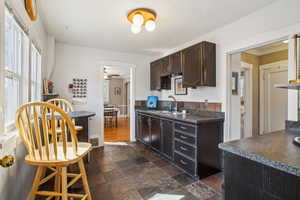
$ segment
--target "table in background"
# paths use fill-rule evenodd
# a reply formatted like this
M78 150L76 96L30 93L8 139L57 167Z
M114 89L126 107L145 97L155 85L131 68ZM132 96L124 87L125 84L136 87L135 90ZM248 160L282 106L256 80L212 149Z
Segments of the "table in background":
M112 122L113 118L115 122L115 126L117 129L118 125L118 114L119 110L118 108L114 108L106 107L108 108L104 108L104 112L105 124L106 129L108 124L108 123L113 124ZM108 121L109 120L110 120L112 121Z
M75 119L75 124L78 126L82 126L83 128L83 130L78 132L77 135L79 141L84 142L89 142L89 125L88 127L89 118L95 116L96 114L95 112L83 111L72 111L74 112L69 112L68 114L71 118Z

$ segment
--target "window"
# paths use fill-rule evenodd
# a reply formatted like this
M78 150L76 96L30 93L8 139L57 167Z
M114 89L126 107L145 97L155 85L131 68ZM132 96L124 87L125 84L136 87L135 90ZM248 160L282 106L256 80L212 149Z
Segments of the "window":
M24 92L24 82L27 76L25 76L26 71L26 57L28 57L28 41L29 41L28 37L19 25L13 16L6 7L5 12L5 45L4 49L5 53L5 76L4 80L5 88L5 93L4 118L6 131L14 127L15 113L19 106L23 103Z
M5 62L4 79L4 122L5 132L10 131L15 128L14 124L16 111L21 105L26 103L29 101L40 101L42 84L41 77L41 54L36 45L31 41L26 33L26 26L19 22L23 21L15 16L19 15L14 15L14 11L6 6L5 9L5 35L4 42L5 40L4 49L5 53L4 58Z
M30 101L40 101L41 99L41 90L42 86L41 79L41 55L39 51L37 49L34 44L31 44L31 64L30 71L31 69L30 78Z

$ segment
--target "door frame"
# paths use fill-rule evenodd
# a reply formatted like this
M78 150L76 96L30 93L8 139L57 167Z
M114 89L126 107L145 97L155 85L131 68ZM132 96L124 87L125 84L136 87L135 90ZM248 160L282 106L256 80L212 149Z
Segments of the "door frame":
M253 128L252 130L253 124L253 65L245 62L241 61L241 69L243 69L249 72L249 91L247 91L246 101L249 103L249 106L247 106L247 110L246 112L247 116L246 118L247 130L248 131L252 134L250 135L253 136Z
M285 35L285 33L271 39L266 38L265 40L259 42L253 43L247 46L240 48L233 48L225 49L226 54L225 57L226 67L225 71L226 75L226 84L225 89L226 87L225 98L225 118L224 129L225 131L224 138L224 142L232 140L232 128L230 122L232 120L232 116L231 109L233 105L231 100L232 90L231 84L232 78L232 55L246 51L251 49L260 47L271 44L277 42L283 41L291 38L294 34L298 34L298 32L294 33L295 32L291 33L287 34L289 35Z
M260 81L259 88L259 102L260 106L259 109L260 113L259 114L260 118L259 123L259 133L260 135L265 133L266 132L270 132L270 113L267 113L268 117L267 127L265 127L265 120L266 115L264 111L265 109L265 86L264 81L265 77L264 77L267 70L273 70L278 72L283 71L287 71L288 73L288 60L282 60L284 61L280 61L259 66L259 83ZM270 103L269 102L268 105L269 107L270 105ZM268 102L271 100L269 99L268 99ZM268 109L269 111L270 109L270 107ZM264 129L267 128L267 130Z
M101 88L100 92L100 96L103 97L104 91L104 67L107 66L119 67L123 67L126 69L130 70L130 114L129 112L130 120L130 142L134 142L135 140L135 100L136 98L135 93L135 89L134 87L136 83L136 65L124 62L114 61L101 61L97 63L100 68L100 88ZM100 123L101 136L100 136L99 140L101 139L104 145L104 102L102 97L99 101L100 105L100 116L102 116L102 119ZM98 143L101 144L101 142Z

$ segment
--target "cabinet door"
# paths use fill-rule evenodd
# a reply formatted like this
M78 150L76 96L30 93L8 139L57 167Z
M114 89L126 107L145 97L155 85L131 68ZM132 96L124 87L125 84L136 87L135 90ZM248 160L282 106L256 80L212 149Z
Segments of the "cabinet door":
M171 121L165 120L161 120L161 127L162 145L162 151L163 155L164 155L171 160L173 160L173 139L174 141L173 134L173 122Z
M162 150L161 149L161 134L160 119L158 118L151 118L151 147L158 151Z
M200 42L201 48L201 57L200 62L201 60L202 76L203 81L202 85L204 86L208 86L215 87L216 85L216 44L208 42L202 42L201 44Z
M171 73L174 74L178 74L182 73L182 52L178 52L176 53L175 53L171 55L170 56Z
M142 116L142 142L143 142L148 145L150 145L151 140L150 129L150 117L143 115Z
M142 118L141 114L137 114L136 119L136 140L140 140L138 141L142 140Z
M167 76L171 74L171 71L170 58L168 55L167 57L165 57L161 59L162 67L161 72L161 76Z
M199 48L199 45L195 45L195 46L190 47L182 51L183 67L182 66L183 74L183 87L193 87L200 86L202 82L201 71L200 62L201 48Z
M161 82L160 77L162 66L161 60L157 60L159 61L155 61L150 64L150 82L151 90L160 90L161 88Z

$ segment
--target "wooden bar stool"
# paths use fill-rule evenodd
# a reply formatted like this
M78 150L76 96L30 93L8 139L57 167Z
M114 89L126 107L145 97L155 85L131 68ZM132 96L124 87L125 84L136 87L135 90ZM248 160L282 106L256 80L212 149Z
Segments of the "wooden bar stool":
M28 200L35 200L37 196L44 196L48 200L57 199L68 200L68 198L74 198L84 200L91 200L91 196L88 183L85 169L83 161L83 157L89 153L91 149L91 144L87 143L79 142L76 135L75 126L71 118L60 108L52 104L40 102L36 103L30 103L25 105L18 109L17 116L16 125L19 131L20 136L26 148L28 154L26 155L25 160L28 164L33 165L38 167ZM78 181L80 179L82 179L84 194L78 194L68 193L68 188ZM47 182L53 178L55 179L54 187L54 191L40 191L39 189L41 185ZM67 172L67 167L73 164L78 164L80 172L79 174L71 173L73 174ZM57 114L59 114L61 123L62 139L61 141L58 140L57 127ZM45 175L44 171L48 169L52 172L48 175ZM51 113L51 117L47 117L47 113Z
M64 99L58 98L53 98L55 99L51 99L46 102L49 103L53 104L57 106L67 113L69 112L73 112L74 110L74 109L71 103L68 101ZM77 126L75 125L75 128L75 129L77 132L83 130L83 127L81 126ZM58 127L57 132L59 135L61 132L60 127ZM72 121L75 123L75 122L74 118Z

